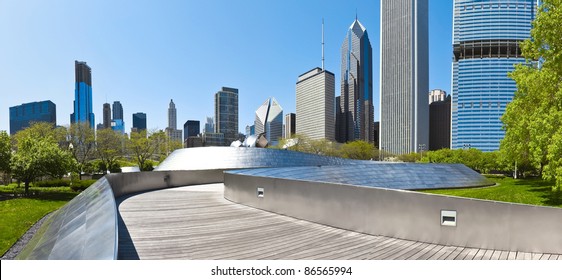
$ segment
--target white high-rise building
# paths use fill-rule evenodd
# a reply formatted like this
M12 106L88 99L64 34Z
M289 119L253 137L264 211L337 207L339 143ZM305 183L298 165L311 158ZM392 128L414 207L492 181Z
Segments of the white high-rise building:
M319 68L315 68L299 76L296 85L296 134L306 136L313 140L326 139L331 141L335 141L335 109L334 105L335 91L335 78L333 73Z
M428 149L429 131L428 80L428 0L381 0L381 27L380 100L380 148L394 154L404 154Z
M256 111L255 116L255 134L258 135L261 133L265 133L265 136L268 140L271 145L275 145L282 136L283 132L283 109L275 99L276 98L271 97L266 100Z

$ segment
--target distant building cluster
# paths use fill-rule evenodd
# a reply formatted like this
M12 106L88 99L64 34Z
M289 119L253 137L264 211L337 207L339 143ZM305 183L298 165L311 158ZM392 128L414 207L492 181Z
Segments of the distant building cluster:
M251 135L261 135L273 146L282 138L291 138L299 135L314 140L324 139L343 143L358 140L365 141L388 153L400 154L445 148L460 149L469 147L487 151L497 150L504 133L500 119L507 105L513 98L516 86L507 74L514 70L514 65L526 61L521 55L520 42L530 37L531 23L535 18L538 7L537 0L454 0L452 86L450 96L442 89L429 90L428 63L428 0L381 0L380 70L379 112L374 111L372 49L367 30L356 17L347 30L341 46L340 95L335 97L335 75L324 68L324 35L322 22L322 67L315 67L298 76L295 89L296 113L283 114L283 108L274 97L269 97L255 112L254 124L245 126L245 134L239 133L239 92L237 88L223 87L214 94L214 117L208 117L203 125L197 120L187 120L182 129L178 129L176 104L170 99L168 111L168 125L164 130L171 140L182 142L185 147L214 146L226 146ZM95 121L92 100L92 71L86 62L75 61L75 86L73 112L70 117L71 123L86 122L93 128ZM10 135L38 121L50 122L56 127L56 105L48 100L10 107ZM120 101L103 104L103 119L96 129L112 129L125 135L124 108ZM142 112L133 113L131 132L139 132L147 129L147 114ZM375 115L379 116L379 121L375 122Z

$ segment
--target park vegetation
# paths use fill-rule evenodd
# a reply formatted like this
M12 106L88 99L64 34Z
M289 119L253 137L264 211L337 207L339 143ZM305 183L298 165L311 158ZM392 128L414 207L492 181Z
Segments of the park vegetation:
M520 169L527 170L535 170L545 180L555 181L554 189L560 190L562 186L562 36L560 36L560 28L562 24L562 0L544 0L539 7L538 13L531 31L531 38L521 43L522 54L528 62L517 66L510 76L516 83L517 87L513 101L509 103L502 118L506 132L505 137L501 143L501 150L505 157Z
M29 188L33 183L48 180L59 182L63 187L62 178L70 179L70 186L74 185L78 191L83 189L81 181L83 174L104 174L108 172L120 172L122 166L138 166L143 171L149 171L153 169L154 163L162 160L174 149L181 148L181 144L170 140L163 131L148 131L132 132L130 138L110 129L101 129L95 132L87 123L76 123L66 127L53 127L51 123L38 122L12 136L8 135L5 131L0 131L0 166L1 182L7 185L14 179L24 185L24 195L29 195Z

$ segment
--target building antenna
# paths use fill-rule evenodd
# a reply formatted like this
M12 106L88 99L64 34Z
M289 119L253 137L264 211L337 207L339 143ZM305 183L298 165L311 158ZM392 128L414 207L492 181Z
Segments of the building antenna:
M322 18L322 71L324 71L324 18Z

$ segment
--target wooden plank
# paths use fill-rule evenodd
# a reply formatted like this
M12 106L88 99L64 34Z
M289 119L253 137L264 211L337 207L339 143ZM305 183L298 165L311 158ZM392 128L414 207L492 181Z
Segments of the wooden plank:
M510 251L509 251L507 259L510 260L516 260L517 258L517 256L518 252Z
M477 248L471 248L469 252L467 253L463 259L464 260L473 260L474 258L481 249Z
M482 258L482 260L491 260L491 258L494 252L494 250L486 250Z
M120 214L123 218L119 222L119 259L126 259L467 259L561 259L558 254L535 254L520 252L499 251L432 244L359 233L292 218L230 202L223 197L224 186L220 184L210 184L153 191L121 198L117 201Z
M465 248L466 247L456 247L449 255L444 258L446 260L455 260L459 255Z
M419 251L407 258L408 260L412 260L425 259L429 257L435 253L436 247L438 247L438 245L436 244L429 244L429 245Z
M500 260L507 260L507 259L509 252L507 251L501 251L501 253L499 259Z
M540 253L532 253L532 260L540 260L542 256L542 254Z

